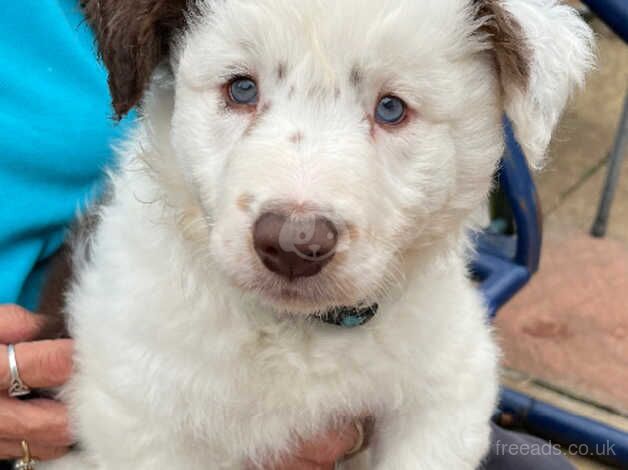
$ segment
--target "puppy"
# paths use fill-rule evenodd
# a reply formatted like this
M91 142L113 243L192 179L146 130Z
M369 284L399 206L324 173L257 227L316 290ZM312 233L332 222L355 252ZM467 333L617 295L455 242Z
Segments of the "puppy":
M466 269L471 213L483 205L504 146L501 115L506 111L533 167L541 165L553 129L573 87L581 83L592 62L592 32L572 9L553 0L214 0L86 0L83 5L107 68L116 116L120 117L140 103L139 123L119 151L119 167L112 172L110 198L93 212L99 221L93 231L73 239L75 277L68 291L65 309L76 345L76 376L60 394L70 407L80 448L74 453L41 469L243 469L289 453L299 439L308 439L345 419L371 416L376 421L369 450L339 465L348 469L406 470L477 469L489 446L489 418L496 403L498 353L485 318L485 309Z

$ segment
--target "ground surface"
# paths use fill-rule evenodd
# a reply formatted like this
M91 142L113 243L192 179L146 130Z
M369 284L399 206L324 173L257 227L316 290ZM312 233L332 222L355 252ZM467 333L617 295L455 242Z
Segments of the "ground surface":
M599 58L598 70L591 75L585 91L577 96L565 115L551 148L551 162L536 178L545 221L545 243L540 271L525 289L501 311L496 324L505 355L504 364L508 369L504 381L510 386L580 414L591 416L628 431L628 159L624 165L609 227L608 239L594 240L588 234L593 221L606 172L605 162L613 140L628 83L628 47L597 21L593 21L598 36ZM581 469L607 468L591 461L576 459L575 463Z

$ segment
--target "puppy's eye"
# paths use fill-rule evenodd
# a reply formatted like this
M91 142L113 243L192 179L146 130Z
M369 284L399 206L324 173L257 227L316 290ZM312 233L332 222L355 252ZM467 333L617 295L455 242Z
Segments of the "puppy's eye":
M375 117L378 123L389 125L395 125L402 122L406 114L406 105L400 98L393 96L383 96L378 103L375 112Z
M228 92L230 100L236 104L247 105L253 105L257 104L258 98L258 93L257 84L251 78L245 77L237 77L230 82L228 86Z

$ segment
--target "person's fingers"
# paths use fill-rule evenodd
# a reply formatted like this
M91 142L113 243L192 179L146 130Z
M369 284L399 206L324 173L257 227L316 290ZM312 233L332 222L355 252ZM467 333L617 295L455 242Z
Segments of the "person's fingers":
M323 465L300 458L296 457L292 457L285 459L281 459L281 461L274 464L265 465L261 467L257 466L251 466L247 467L247 470L334 470L335 463L330 463Z
M0 343L4 344L17 343L31 340L36 338L43 324L43 318L39 315L33 314L18 306L10 305L0 305Z
M357 427L354 423L349 423L341 428L331 431L324 435L302 444L297 453L297 457L314 463L320 465L327 465L342 459L346 454L355 449L362 437Z
M15 346L15 354L21 379L29 388L48 388L60 386L67 382L72 372L72 360L73 344L72 340L50 340L27 343L20 343ZM8 390L10 383L10 374L7 350L7 346L0 344L0 390Z
M284 462L279 466L271 468L273 470L334 470L335 463L323 465L305 460L296 458L289 461Z
M64 405L53 400L38 399L23 401L4 397L0 397L0 440L15 441L27 440L31 444L52 447L66 447L73 444L73 439L71 435L67 410Z
M40 461L52 460L60 458L68 452L70 448L56 447L49 447L38 445L34 445L29 442L29 448L33 459ZM22 458L24 456L21 441L12 441L0 440L0 460L10 460Z

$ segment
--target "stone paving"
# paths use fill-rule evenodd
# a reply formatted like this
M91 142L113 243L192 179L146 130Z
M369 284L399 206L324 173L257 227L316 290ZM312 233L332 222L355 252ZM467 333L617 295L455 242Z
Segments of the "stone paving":
M522 371L569 394L628 416L628 251L625 244L610 239L598 240L585 235L549 240L545 245L541 268L533 281L517 296L513 299L498 318L497 322L507 366Z
M625 94L628 89L628 47L602 24L594 20L593 25L597 34L599 60L597 70L590 75L584 91L575 96L572 104L566 112L555 136L549 152L550 158L548 166L537 175L537 183L547 231L564 236L576 232L588 232L593 221L606 172L605 164L616 130ZM628 162L623 167L609 228L609 237L628 243Z

